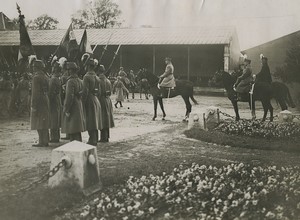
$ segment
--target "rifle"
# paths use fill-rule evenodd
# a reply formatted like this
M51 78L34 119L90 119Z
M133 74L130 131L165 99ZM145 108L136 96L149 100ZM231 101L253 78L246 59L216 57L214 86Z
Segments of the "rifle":
M118 47L116 51L115 53L114 51L114 56L107 70L107 74L109 72L113 64L115 59L118 54L119 50L121 46L121 45L122 44L118 45Z
M113 34L112 32L111 34L107 42L107 43L103 49L104 49L102 52L102 53L99 60L99 64L100 64L105 52L106 50L107 52L107 48L110 40Z

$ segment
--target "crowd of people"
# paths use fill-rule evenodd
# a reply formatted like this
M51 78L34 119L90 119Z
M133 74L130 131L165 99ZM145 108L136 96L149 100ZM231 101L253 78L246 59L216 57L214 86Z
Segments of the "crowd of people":
M30 115L30 120L31 130L37 130L38 134L38 143L33 144L34 147L42 147L49 146L49 143L55 143L63 139L82 141L81 133L87 131L89 135L88 144L97 145L97 142L108 142L110 137L110 128L114 127L113 107L110 97L112 93L113 89L111 82L107 79L107 72L103 65L99 65L97 60L88 57L85 62L84 68L79 68L75 62L68 62L66 59L62 62L56 61L52 62L50 74L45 69L45 63L41 60L35 59L29 63L29 67L31 74L25 73L14 81L9 72L2 72L0 83L0 91L1 113L3 115L10 116L12 109L17 109L18 115ZM67 134L64 138L59 137L61 133Z

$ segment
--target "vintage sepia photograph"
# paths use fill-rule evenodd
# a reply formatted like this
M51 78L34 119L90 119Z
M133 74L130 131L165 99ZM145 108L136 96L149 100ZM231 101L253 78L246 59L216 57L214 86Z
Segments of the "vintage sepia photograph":
M18 0L14 1L0 0L0 220L7 220L224 220L300 220L300 0Z

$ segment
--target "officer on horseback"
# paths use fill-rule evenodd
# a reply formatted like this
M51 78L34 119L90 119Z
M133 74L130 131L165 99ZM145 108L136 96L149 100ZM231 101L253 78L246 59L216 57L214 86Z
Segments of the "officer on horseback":
M268 58L266 57L262 54L261 53L260 58L262 63L262 67L260 72L256 75L255 80L255 82L261 82L265 83L270 84L272 83L272 79L270 71L268 64Z
M158 87L159 89L164 88L174 89L176 85L175 82L175 78L173 74L174 72L174 67L171 61L171 59L170 57L166 57L165 60L166 65L165 72L158 78L160 78L159 80Z
M251 84L253 83L254 79L253 72L252 74L252 69L250 65L252 60L245 58L244 63L244 67L242 75L239 77L238 77L236 82L234 85L234 89L238 94L239 97L237 98L240 100L247 99L249 95L247 94L250 92L251 88Z

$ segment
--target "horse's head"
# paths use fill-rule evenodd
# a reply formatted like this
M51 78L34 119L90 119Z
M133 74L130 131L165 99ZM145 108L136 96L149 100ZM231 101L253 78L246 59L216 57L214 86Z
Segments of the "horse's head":
M220 70L216 72L213 77L214 83L217 85L222 85L226 88L228 87L232 87L233 83L234 84L236 80L236 78L234 74L230 74L227 72L223 70Z

